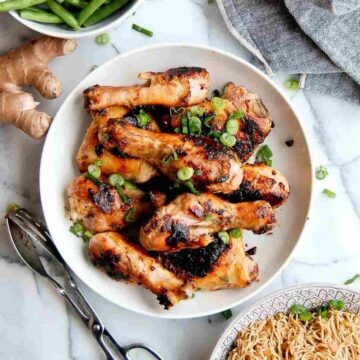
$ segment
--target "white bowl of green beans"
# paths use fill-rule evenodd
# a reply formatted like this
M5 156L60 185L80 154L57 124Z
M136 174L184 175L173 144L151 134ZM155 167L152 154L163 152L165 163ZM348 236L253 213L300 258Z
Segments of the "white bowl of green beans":
M99 34L111 28L119 25L128 15L132 14L144 0L8 0L0 1L0 12L8 12L17 20L31 29L46 35L62 38L79 38Z

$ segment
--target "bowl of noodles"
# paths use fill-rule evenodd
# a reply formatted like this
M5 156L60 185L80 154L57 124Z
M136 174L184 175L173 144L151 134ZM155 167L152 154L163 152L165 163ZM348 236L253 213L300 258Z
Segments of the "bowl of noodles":
M283 289L268 296L241 312L225 331L218 342L209 360L280 360L284 359L291 360L349 360L360 359L360 294L351 289L328 284L308 284Z

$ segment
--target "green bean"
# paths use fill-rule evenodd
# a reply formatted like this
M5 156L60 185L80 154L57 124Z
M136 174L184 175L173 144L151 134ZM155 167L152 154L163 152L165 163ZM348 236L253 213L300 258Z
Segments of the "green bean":
M91 0L89 4L81 11L78 17L78 21L80 25L81 25L106 1L104 0Z
M36 9L35 11L31 9L24 9L20 11L20 15L22 19L30 20L43 23L50 23L57 24L62 23L65 21L63 19L56 15L55 14L40 10L41 9Z
M94 24L99 22L105 18L109 16L124 6L128 1L129 0L114 0L111 2L106 6L104 6L93 13L83 24L83 26L88 27L94 25Z
M57 15L64 20L65 24L66 23L75 30L78 30L80 26L78 22L74 16L60 4L54 0L48 0L46 3L49 8Z
M8 12L14 10L20 10L39 4L43 3L47 0L6 0L8 1L0 2L0 12Z
M88 2L84 0L65 0L66 3L82 9L86 7L88 4Z

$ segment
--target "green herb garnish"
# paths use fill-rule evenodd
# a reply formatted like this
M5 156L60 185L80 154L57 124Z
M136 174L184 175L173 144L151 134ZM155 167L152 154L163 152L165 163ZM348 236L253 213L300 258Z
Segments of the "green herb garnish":
M136 190L138 188L137 185L130 181L126 180L124 181L124 185L123 185L125 189L130 190Z
M312 320L313 316L311 312L309 310L305 310L305 311L299 314L299 319L302 321L308 321Z
M154 36L153 35L153 32L136 24L132 24L132 29L133 29L150 37Z
M193 194L197 195L201 194L200 193L194 186L191 180L188 180L184 182L184 184Z
M204 114L205 110L199 106L195 106L197 105L190 107L190 112L192 115L196 115L196 116L200 117Z
M139 127L144 128L151 122L151 118L150 117L142 108L137 116L136 114L137 122Z
M191 116L188 121L189 133L193 135L200 135L202 132L201 125L202 125L201 121L198 117L194 116Z
M316 179L321 180L323 180L327 175L328 177L328 172L327 168L322 165L320 166L316 169L316 174L315 172Z
M237 228L234 228L229 231L230 236L236 238L240 238L242 236L242 232L241 229Z
M99 166L94 164L92 164L88 166L88 173L94 177L97 178L99 178L101 174L101 170Z
M195 175L201 176L203 173L203 171L199 169L196 169L194 172Z
M99 34L96 38L96 43L99 45L105 45L109 43L110 41L110 36L106 31L105 33Z
M126 222L130 223L134 223L136 220L136 209L135 207L131 207L133 208L128 209L125 214L125 216L124 218Z
M331 308L339 311L343 309L345 306L345 304L343 300L333 299L334 300L329 300L328 302L329 308Z
M111 176L110 174L108 181L109 179L109 184L113 186L122 186L124 183L124 178L119 174L112 174Z
M170 162L178 160L178 156L176 152L174 150L171 154L165 155L163 159L162 160L163 163L166 164L170 163Z
M224 99L223 99L219 97L213 97L211 100L212 106L215 111L221 111L225 108L225 104Z
M217 234L220 239L226 244L228 244L230 239L228 232L224 231L219 231L221 232L217 232L219 233Z
M227 310L226 310L221 313L226 320L230 319L233 315L232 312L232 311L233 310L229 309Z
M225 132L221 134L220 139L221 143L225 145L225 146L232 147L236 144L236 140L235 136L230 134L226 132Z
M328 189L324 189L323 191L323 195L324 193L327 197L331 198L335 198L336 197L336 193L335 193L332 191Z
M360 274L357 274L355 275L351 278L347 280L346 280L344 284L346 285L350 285L351 284L357 280L360 279Z
M255 162L258 163L264 163L268 166L270 166L272 165L272 161L271 159L273 155L273 154L269 146L267 145L263 145L258 151L256 155Z
M239 124L237 120L235 119L231 119L227 121L225 128L227 133L232 135L236 135L239 129Z
M214 217L210 214L206 214L208 215L205 215L204 220L207 221L211 221L213 218Z
M287 89L292 90L298 90L299 88L299 81L295 79L289 79L284 82L284 85Z
M177 171L177 178L182 181L185 181L190 179L194 174L194 169L190 167L183 167Z

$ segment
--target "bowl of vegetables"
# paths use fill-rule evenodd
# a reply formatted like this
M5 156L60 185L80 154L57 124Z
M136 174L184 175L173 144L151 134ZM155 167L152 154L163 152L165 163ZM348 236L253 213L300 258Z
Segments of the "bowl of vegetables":
M134 12L144 0L6 0L0 2L0 12L9 12L17 20L31 29L46 35L62 38L79 38L87 36L96 35L120 24L126 17Z

